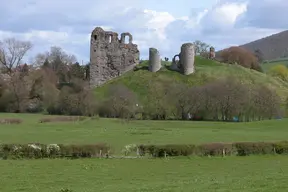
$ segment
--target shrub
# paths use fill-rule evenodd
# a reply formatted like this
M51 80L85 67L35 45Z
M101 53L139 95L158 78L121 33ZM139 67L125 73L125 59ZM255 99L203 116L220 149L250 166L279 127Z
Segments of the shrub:
M193 145L184 145L180 144L176 145L139 145L138 148L142 155L144 155L147 153L154 157L176 156L188 156L192 155L203 156L230 156L234 155L241 156L257 155L274 154L288 154L288 141L284 141L280 142L271 143L267 142L249 142L227 143L212 143L202 144L197 146Z
M278 154L288 154L288 142L286 141L281 141L283 142L279 142L274 144L275 153Z
M74 192L72 190L65 188L66 189L61 189L60 192Z
M17 159L26 158L30 159L49 158L82 158L101 157L109 154L110 150L109 146L101 143L92 145L66 145L50 144L46 145L37 143L38 144L4 144L0 146L0 154L3 159Z
M22 119L10 118L9 119L7 118L5 119L0 119L0 124L19 124L23 122L23 120Z
M195 150L195 146L193 145L174 145L170 144L172 145L158 145L160 146L150 145L145 147L147 152L154 157L165 157L165 155L170 156L186 156L191 155L193 154ZM143 146L140 147L143 148Z
M108 145L101 143L97 144L91 145L70 145L64 146L61 148L61 152L62 156L66 157L75 158L88 158L97 157L101 157L105 155L108 155L110 151L110 147Z
M226 63L233 64L237 64L242 66L246 68L253 69L261 72L262 70L259 64L257 57L251 52L245 49L240 47L232 46L232 47L225 49L224 50L220 52L221 61Z
M284 65L279 64L279 65L274 66L269 70L269 74L271 74L271 75L279 78L285 81L288 81L288 68Z
M197 154L202 156L222 156L231 155L235 152L232 144L218 143L210 143L206 144L203 144L197 147Z
M126 145L122 151L122 154L123 152L126 157L128 155L131 154L131 152L137 152L138 148L139 147L135 144L128 144L130 145Z
M54 122L62 122L77 121L82 121L86 119L85 117L81 116L59 116L57 117L41 118L39 122L41 123Z
M273 154L274 152L274 150L273 143L256 142L257 143L249 142L242 142L240 143L235 143L234 146L236 148L237 154L239 156L258 155L261 154Z

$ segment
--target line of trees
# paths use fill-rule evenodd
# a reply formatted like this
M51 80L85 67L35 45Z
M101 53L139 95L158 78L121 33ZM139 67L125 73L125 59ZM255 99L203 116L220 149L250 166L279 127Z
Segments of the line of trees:
M97 98L89 88L89 64L84 66L79 65L75 56L65 53L61 48L53 47L48 52L40 54L36 56L32 66L26 67L15 61L21 60L25 54L20 54L24 48L31 47L29 42L18 42L18 44L15 39L8 41L6 47L0 47L2 69L3 69L0 80L0 112L45 112L50 114L65 115L82 115L89 116L98 115L103 117L148 119L161 120L171 119L184 120L191 119L198 120L231 121L235 120L244 121L271 119L282 115L281 100L275 92L264 85L252 85L244 84L236 79L232 76L228 78L220 79L208 84L200 86L189 87L185 84L178 83L170 84L170 82L161 81L148 83L148 91L145 98L140 98L135 92L124 85L120 84L115 84L110 87L104 98ZM14 52L7 52L12 49Z
M171 119L186 120L190 118L197 120L230 121L232 121L236 119L240 121L249 121L270 119L284 115L281 109L281 98L273 91L264 85L260 86L242 84L232 77L230 78L221 79L205 85L196 87L189 87L183 84L177 84L161 86L156 84L150 87L150 91L147 95L146 102L142 103L140 107L136 107L140 102L135 94L122 85L116 85L111 89L117 89L117 91L113 92L114 96L106 99L106 103L110 103L113 107L105 104L106 114L112 114L117 117L134 116L140 113L143 119L156 119L160 120ZM119 106L115 105L117 99L121 101ZM122 89L122 94L118 94L120 93L119 89ZM129 103L123 101L124 97ZM109 110L113 110L108 113Z

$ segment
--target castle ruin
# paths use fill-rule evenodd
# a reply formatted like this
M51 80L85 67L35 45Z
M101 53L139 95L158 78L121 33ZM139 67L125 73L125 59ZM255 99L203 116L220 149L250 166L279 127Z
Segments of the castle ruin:
M184 74L185 75L189 75L195 72L194 62L195 58L195 52L194 45L191 43L186 43L181 45L181 52L173 57L172 62L172 64L170 68L172 70L178 71ZM180 58L178 59L180 60L176 61L176 57Z
M160 70L161 68L161 60L160 55L158 50L154 48L149 48L149 71L154 72L156 72Z
M91 33L90 56L90 87L97 87L114 78L120 76L126 72L132 70L139 62L139 53L138 46L132 43L133 39L132 35L129 33L122 33L120 39L118 39L118 33L110 31L105 31L100 27L96 27ZM128 43L125 43L125 38L126 36L130 37Z

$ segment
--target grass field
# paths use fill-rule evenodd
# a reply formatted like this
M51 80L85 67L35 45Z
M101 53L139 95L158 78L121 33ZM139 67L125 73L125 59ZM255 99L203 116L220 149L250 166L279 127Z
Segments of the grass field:
M62 159L46 160L0 160L0 192L59 192L63 188L70 189L74 192L108 192L112 191L135 192L176 192L181 191L186 192L208 192L212 191L219 192L237 191L242 192L252 192L256 191L267 192L286 192L288 187L288 156L252 156L248 157L202 157L166 159L89 159L67 160ZM126 144L137 143L170 144L184 143L193 144L211 142L261 141L276 141L287 140L288 119L246 123L185 122L181 121L133 121L125 124L122 120L110 119L88 120L81 122L57 123L42 123L37 122L44 115L20 114L0 114L0 118L21 118L25 121L19 125L0 125L0 143L26 143L30 142L71 144L76 143L92 143L105 142L111 145L117 154Z
M263 141L276 141L287 140L288 136L287 127L288 129L288 119L267 121L246 123L236 123L181 121L133 121L128 123L115 119L86 120L82 122L52 123L39 123L39 119L44 115L20 114L0 114L0 118L5 117L21 118L25 121L20 125L0 125L0 143L25 143L36 142L48 144L50 143L69 144L82 144L104 142L108 143L117 153L123 149L125 145L130 144L190 144L194 144L212 142Z
M164 160L160 159L136 159L86 160L36 160L0 161L0 168L1 172L0 183L0 192L60 192L61 188L65 188L70 189L74 192L110 192L114 191L125 192L209 192L270 192L286 192L288 187L288 156L264 156L260 157L252 156L250 157L206 158L189 158L168 159Z
M267 61L266 62L262 64L262 67L265 72L267 72L273 67L277 65L283 65L288 66L288 58L281 58L283 59L279 59Z

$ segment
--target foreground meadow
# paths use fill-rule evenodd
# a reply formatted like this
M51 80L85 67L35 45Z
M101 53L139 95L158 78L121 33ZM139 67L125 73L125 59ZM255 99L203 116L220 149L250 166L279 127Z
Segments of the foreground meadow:
M288 119L257 122L245 123L202 122L184 121L137 121L125 122L115 119L103 119L93 120L89 119L77 122L69 122L39 123L39 119L48 116L29 114L0 114L0 118L19 118L23 119L23 123L14 125L0 125L0 143L42 143L47 144L51 143L64 144L91 144L104 142L111 146L115 153L119 153L124 146L130 144L195 144L215 142L229 142L252 141L278 141L287 140L288 136L287 127L288 129Z
M286 192L288 187L288 156L249 156L251 157L203 158L151 159L92 159L70 160L14 160L0 161L0 166L1 174L0 179L1 183L0 188L0 192L60 192L61 189L69 189L75 192L110 192L114 191L133 192L194 192L237 192Z
M135 192L163 192L167 191L208 192L212 191L219 192L237 191L242 192L252 192L256 191L267 192L286 192L288 187L288 156L268 155L264 156L230 157L184 157L161 159L85 159L69 160L65 159L17 160L0 160L0 192L59 192L63 189L69 189L73 192L108 192L112 191ZM48 116L31 114L0 114L0 118L18 118L23 119L23 123L12 125L4 124L0 125L0 143L29 143L36 142L43 143L86 144L104 142L109 144L114 149L114 153L119 154L125 145L133 143L140 144L196 144L214 142L261 141L278 141L287 140L288 119L246 123L201 122L165 121L134 121L126 122L114 119L91 119L75 122L39 123L40 119Z

